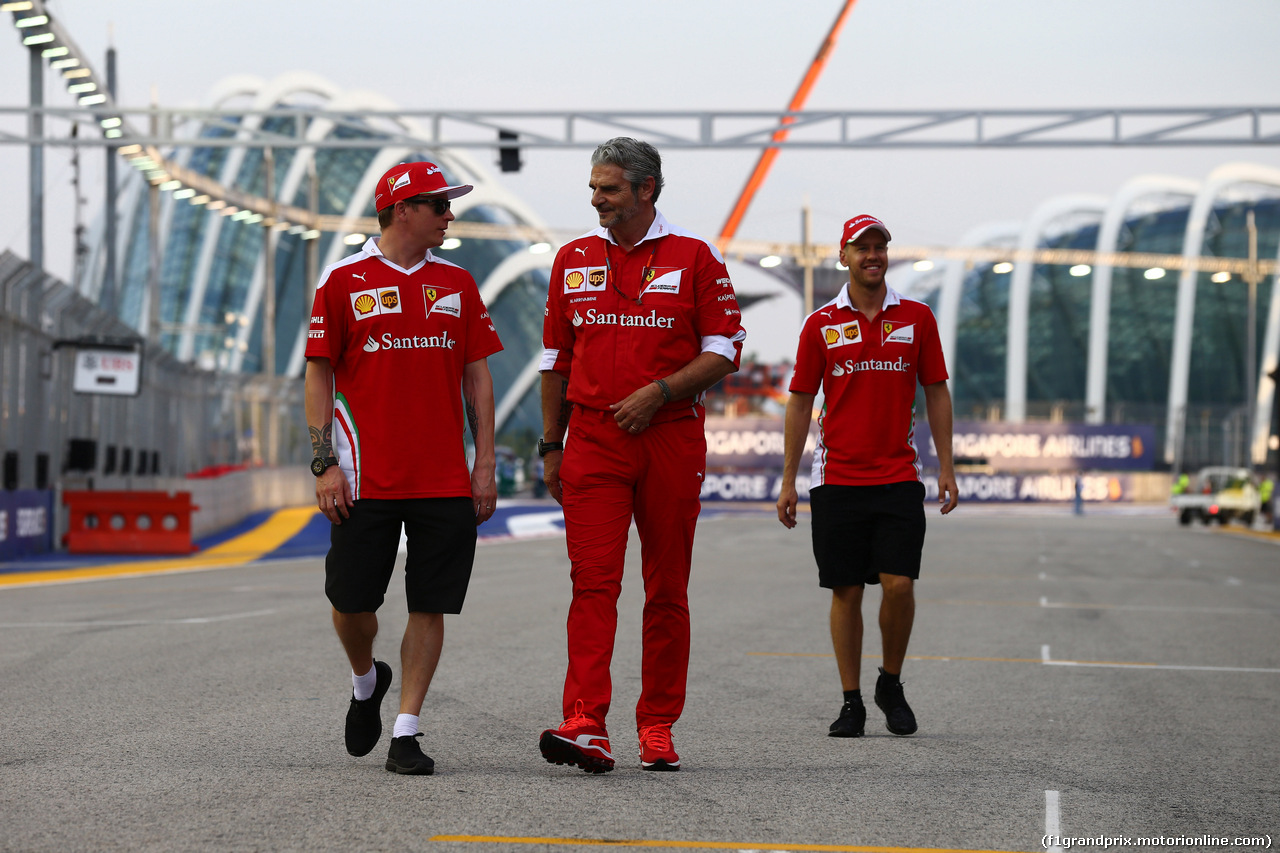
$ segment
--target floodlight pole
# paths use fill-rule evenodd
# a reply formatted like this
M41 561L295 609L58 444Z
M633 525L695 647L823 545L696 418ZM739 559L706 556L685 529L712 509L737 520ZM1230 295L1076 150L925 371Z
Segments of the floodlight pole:
M148 202L149 206L148 239L149 250L148 261L148 336L156 345L158 351L161 333L160 318L161 289L160 278L162 261L160 215L161 202L158 184L154 181L148 181ZM150 120L153 135L158 131L159 118L157 112L153 111ZM152 95L152 108L157 106L158 96L153 86Z
M29 48L29 73L30 77L29 100L31 109L28 119L31 142L29 164L29 260L35 270L42 273L44 268L43 230L44 226L44 150L43 139L44 123L42 109L44 105L42 46L34 45Z
M99 304L109 312L113 311L115 302L117 265L117 210L118 206L117 149L114 145L106 147L105 178L106 183L104 221L105 265ZM106 80L108 93L112 103L116 103L116 50L109 46L106 56ZM150 337L155 344L160 342L154 328ZM156 314L158 307L153 307L152 314Z
M279 422L279 408L275 391L274 379L276 371L276 277L275 252L276 239L275 220L275 167L273 149L267 146L264 151L264 164L265 170L264 195L271 203L272 215L264 224L264 235L263 250L264 255L263 274L264 298L263 302L262 369L268 391L267 408L267 465L274 466L278 464Z
M1250 209L1246 216L1246 226L1248 237L1248 253L1249 265L1245 277L1248 286L1245 367L1245 463L1251 470L1255 463L1254 442L1257 374L1256 359L1256 323L1258 271L1257 229L1254 209ZM1262 462L1265 461L1265 448Z
M816 261L813 251L812 240L812 212L807 197L802 209L801 225L802 251L800 260L803 270L803 320L813 313L814 307L814 268Z

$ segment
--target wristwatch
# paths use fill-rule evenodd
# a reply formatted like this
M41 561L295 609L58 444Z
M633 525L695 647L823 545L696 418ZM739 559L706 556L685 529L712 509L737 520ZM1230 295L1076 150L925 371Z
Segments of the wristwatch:
M338 464L338 460L335 456L323 457L315 456L310 463L310 469L314 476L319 477L325 473L328 467Z
M563 451L563 441L550 442L546 442L539 437L537 444L537 449L539 457L545 457L548 453L556 451Z

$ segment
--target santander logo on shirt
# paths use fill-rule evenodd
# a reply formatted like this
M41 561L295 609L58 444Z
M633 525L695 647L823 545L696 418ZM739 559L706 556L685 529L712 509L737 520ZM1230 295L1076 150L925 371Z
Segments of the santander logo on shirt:
M666 317L658 316L656 309L650 311L647 315L639 314L635 315L601 312L594 308L589 308L584 316L575 310L572 321L574 326L591 325L661 328L672 329L674 325L674 317Z
M869 359L858 361L850 359L834 364L830 376L839 377L853 373L867 371L880 371L906 373L911 371L913 364L900 357L895 360L887 360Z

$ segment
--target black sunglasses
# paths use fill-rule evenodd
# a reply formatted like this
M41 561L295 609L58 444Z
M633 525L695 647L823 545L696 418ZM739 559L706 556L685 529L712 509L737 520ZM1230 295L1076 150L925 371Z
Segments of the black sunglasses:
M431 206L436 215L443 215L451 209L451 200L446 198L428 197L417 196L406 200L408 202L416 205L421 204L426 204Z

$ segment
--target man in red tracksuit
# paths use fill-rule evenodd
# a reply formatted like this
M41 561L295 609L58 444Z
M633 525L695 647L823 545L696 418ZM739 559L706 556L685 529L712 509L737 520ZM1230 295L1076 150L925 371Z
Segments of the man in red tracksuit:
M610 668L628 532L633 516L641 539L644 588L642 690L636 713L642 767L647 770L679 770L680 760L672 745L670 729L683 710L689 651L688 579L706 455L702 393L738 367L744 335L736 296L722 258L710 243L669 223L654 206L663 186L660 154L648 143L622 137L606 141L593 152L590 185L600 227L564 245L556 257L546 306L542 371L543 438L539 443L548 490L564 507L573 592L568 618L568 670L564 688L562 726L542 732L539 749L550 763L575 765L595 774L614 768L605 723L611 696Z

